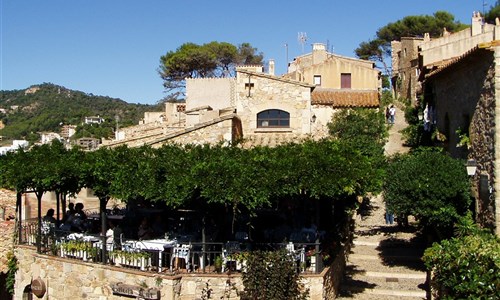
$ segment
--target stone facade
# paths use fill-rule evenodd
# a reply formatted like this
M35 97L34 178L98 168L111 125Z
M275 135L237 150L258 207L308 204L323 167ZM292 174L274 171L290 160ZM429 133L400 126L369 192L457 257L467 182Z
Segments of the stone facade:
M499 123L496 104L500 97L498 85L500 73L497 69L500 46L495 46L484 48L476 48L443 68L429 74L425 82L425 92L424 97L429 104L435 108L437 129L447 138L444 144L446 150L453 156L459 158L474 158L478 164L478 170L472 179L476 202L476 219L482 226L496 230L497 234L500 234L500 217L498 213L499 202L496 192L500 186L496 179L499 160L497 158L495 148L499 147L496 124ZM469 133L470 142L468 147L457 147L459 140L457 129L463 133Z
M45 283L47 291L42 299L62 300L71 299L94 299L98 300L111 299L125 299L121 296L114 295L111 288L112 284L121 283L146 288L152 288L160 290L160 299L177 300L186 300L201 299L202 291L208 288L212 290L211 299L226 299L235 300L239 299L238 293L244 290L240 274L210 274L187 273L172 275L143 272L106 265L88 263L81 261L70 260L63 258L38 254L34 248L29 246L17 246L15 253L19 261L19 270L16 274L16 283L14 299L23 299L23 292L26 287L31 284L32 279L39 278ZM341 276L343 268L327 268L320 274L307 274L302 276L301 281L309 291L310 300L334 299L340 282L334 282ZM345 258L339 261L345 262Z
M16 194L15 192L3 189L0 189L0 233L1 231L0 240L0 273L5 273L7 270L7 253L13 249L13 244L15 225L16 201Z
M292 81L280 79L270 75L240 70L237 77L237 96L238 102L236 108L241 120L243 131L243 136L260 132L267 132L271 131L280 132L290 132L303 135L311 134L311 121L312 113L310 99L311 90L313 86ZM290 124L289 128L258 128L257 123L257 114L267 109L278 109L290 113Z
M379 72L372 61L358 59L343 56L327 52L325 45L317 43L313 45L313 52L295 58L289 65L288 72L284 77L323 88L341 89L341 74L350 74L351 80L351 85L350 89L357 90L378 90L381 86Z
M412 104L417 103L417 91L419 91L420 83L418 80L420 73L418 61L418 46L425 41L423 38L412 38L402 37L400 41L394 41L391 43L392 51L392 65L393 63L392 84L395 97L399 98L401 97L410 100Z

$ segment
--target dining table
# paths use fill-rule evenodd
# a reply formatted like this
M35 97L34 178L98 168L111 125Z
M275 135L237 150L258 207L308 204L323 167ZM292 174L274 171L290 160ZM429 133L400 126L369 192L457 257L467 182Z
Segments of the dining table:
M153 250L161 252L158 259L158 268L161 273L162 261L162 253L166 252L171 253L172 249L177 245L177 241L175 240L163 238L157 238L159 239L139 240L128 240L124 241L122 245L122 249L126 251L130 251Z

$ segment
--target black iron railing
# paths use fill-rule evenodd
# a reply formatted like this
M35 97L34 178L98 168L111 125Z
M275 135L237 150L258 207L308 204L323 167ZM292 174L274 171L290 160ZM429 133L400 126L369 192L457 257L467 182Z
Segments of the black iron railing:
M231 242L190 242L182 244L173 244L163 249L139 249L133 247L131 241L120 241L124 244L115 242L107 243L106 237L99 234L77 233L59 230L52 226L42 223L42 235L40 239L40 252L47 255L63 257L63 258L93 263L116 265L120 267L148 272L154 272L172 274L187 272L212 273L213 272L244 271L244 263L239 254L256 250L272 251L282 249L286 249L293 256L297 266L297 271L301 273L319 273L324 269L321 252L321 245L318 241L311 243L296 242L280 243L248 243L235 241ZM19 242L23 244L37 246L38 222L32 220L22 223ZM234 245L238 245L235 249Z

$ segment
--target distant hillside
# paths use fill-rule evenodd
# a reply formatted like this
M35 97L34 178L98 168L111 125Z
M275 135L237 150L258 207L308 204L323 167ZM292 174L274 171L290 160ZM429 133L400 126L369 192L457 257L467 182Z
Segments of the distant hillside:
M119 99L89 94L48 83L32 86L24 90L0 91L0 121L6 126L0 130L0 135L7 139L19 139L24 138L35 140L36 133L49 131L54 132L60 132L61 124L81 125L86 116L100 116L107 121L100 126L109 128L104 136L109 135L116 124L116 119L118 115L120 127L134 125L143 117L145 111L161 111L162 107L154 105L131 104ZM84 136L93 135L79 132Z

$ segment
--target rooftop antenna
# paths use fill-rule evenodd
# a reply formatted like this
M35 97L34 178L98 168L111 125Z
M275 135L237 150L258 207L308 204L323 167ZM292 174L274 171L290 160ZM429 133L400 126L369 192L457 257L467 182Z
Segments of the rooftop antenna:
M307 34L304 32L299 32L298 35L298 41L300 45L301 43L302 49L302 53L304 53L304 44L306 43L307 39Z
M484 21L485 13L485 7L486 7L488 3L483 0L483 15L482 16Z

